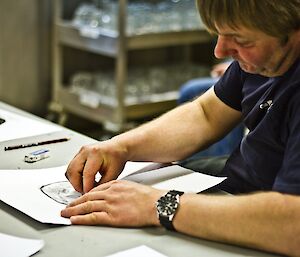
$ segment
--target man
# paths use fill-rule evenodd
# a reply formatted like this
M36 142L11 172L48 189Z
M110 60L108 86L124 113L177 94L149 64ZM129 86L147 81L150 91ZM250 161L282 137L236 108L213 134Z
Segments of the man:
M61 212L64 217L70 217L72 224L102 224L116 226L164 226L193 236L275 252L291 256L300 256L300 150L300 66L299 62L300 42L300 0L197 0L198 6L202 20L210 31L219 35L215 50L216 57L221 58L231 57L236 60L213 88L194 101L177 108L150 123L101 143L83 147L70 163L67 172L67 176L75 189L86 193ZM166 162L183 159L199 149L203 149L223 136L242 120L250 131L226 163L224 170L229 178L221 185L222 189L239 195L233 196L215 196L191 194L176 192L165 192L146 186L124 181L115 181L127 161L143 161ZM164 201L172 207L173 219L164 214ZM95 175L99 171L102 175L100 186L94 187ZM160 220L156 217L159 212Z

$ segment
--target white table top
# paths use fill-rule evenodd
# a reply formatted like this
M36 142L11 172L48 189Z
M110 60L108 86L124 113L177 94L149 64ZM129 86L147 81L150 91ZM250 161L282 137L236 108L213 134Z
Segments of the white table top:
M203 256L207 257L218 256L226 257L227 256L276 256L273 255L249 249L203 240L187 236L174 232L166 231L161 228L143 228L139 229L117 228L94 226L60 226L40 223L0 201L0 232L22 237L43 239L46 242L44 248L34 256L41 257L57 257L64 256L81 257L104 256L141 245L146 245L170 257L196 257ZM24 154L28 153L28 149L22 149L11 151L4 151L4 144L0 142L0 169L27 169L51 167L67 164L82 145L94 142L96 141L68 129L64 129L56 135L68 135L72 137L70 141L60 144L47 145L51 152L50 158L44 160L33 164L28 164L23 161ZM11 111L21 113L33 119L41 119L34 116L0 102L0 108ZM47 135L43 135L38 138L40 140L47 139ZM23 139L23 142L31 142L30 139ZM35 146L29 150L35 150Z

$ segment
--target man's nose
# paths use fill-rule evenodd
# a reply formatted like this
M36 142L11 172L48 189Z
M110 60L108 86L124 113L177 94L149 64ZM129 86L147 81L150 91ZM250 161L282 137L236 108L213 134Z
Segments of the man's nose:
M214 55L219 59L223 59L229 57L231 57L236 51L231 45L231 44L228 39L223 38L225 37L219 36L214 50Z

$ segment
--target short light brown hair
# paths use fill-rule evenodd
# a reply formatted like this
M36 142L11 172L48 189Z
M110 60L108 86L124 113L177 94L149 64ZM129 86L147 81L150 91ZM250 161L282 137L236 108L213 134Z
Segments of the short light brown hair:
M252 29L257 29L271 36L283 39L288 37L290 33L300 28L300 0L197 0L197 4L200 15L203 22L209 31L217 34L217 27L228 26L232 28L236 28L243 26Z

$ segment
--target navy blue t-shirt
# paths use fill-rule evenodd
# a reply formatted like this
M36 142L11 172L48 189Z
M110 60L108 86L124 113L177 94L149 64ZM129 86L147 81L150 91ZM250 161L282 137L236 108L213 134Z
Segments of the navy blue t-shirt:
M242 112L244 125L249 129L249 133L244 137L239 146L232 154L225 165L224 170L229 177L221 186L222 189L232 193L246 193L246 192L270 190L294 194L300 194L300 60L298 59L290 69L282 76L271 78L247 73L241 70L238 62L233 62L225 74L214 87L215 93L224 103L233 108Z

